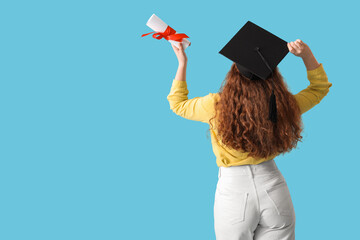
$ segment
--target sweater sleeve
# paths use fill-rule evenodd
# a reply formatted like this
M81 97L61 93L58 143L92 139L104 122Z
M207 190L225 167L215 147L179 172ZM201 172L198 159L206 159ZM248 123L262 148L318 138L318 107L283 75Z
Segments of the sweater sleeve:
M301 91L294 96L300 108L301 114L305 113L319 103L326 96L329 91L329 88L333 85L328 80L327 76L325 72L322 63L321 65L315 69L307 71L307 77L311 84L305 89Z
M187 82L174 79L171 87L169 95L167 97L170 105L170 109L176 114L184 118L191 120L198 121L206 123L209 123L210 116L212 107L214 102L213 100L214 94L210 92L208 95L201 97L196 97L189 100L187 96L189 92L187 88Z

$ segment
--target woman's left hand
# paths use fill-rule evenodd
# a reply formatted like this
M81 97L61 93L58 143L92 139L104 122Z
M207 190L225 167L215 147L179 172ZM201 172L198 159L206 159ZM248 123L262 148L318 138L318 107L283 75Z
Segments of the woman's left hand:
M179 43L179 47L180 46L178 49L175 45L171 44L178 59L179 64L186 64L187 62L187 57L185 51L184 51L182 43Z

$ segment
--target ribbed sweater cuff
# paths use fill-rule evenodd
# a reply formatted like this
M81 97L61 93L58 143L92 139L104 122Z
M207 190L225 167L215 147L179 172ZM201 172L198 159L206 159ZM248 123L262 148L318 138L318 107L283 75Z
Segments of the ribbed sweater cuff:
M320 65L316 68L312 70L307 70L307 74L308 78L315 78L319 76L324 74L325 70L324 71L323 65L321 62Z
M182 81L174 79L172 85L175 87L187 87L187 82L186 81Z

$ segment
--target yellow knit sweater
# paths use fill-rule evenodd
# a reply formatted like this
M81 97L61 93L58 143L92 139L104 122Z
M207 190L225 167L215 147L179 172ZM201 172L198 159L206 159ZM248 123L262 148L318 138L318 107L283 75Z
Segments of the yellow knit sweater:
M168 96L167 97L170 105L170 109L176 114L186 119L208 123L211 117L213 117L215 113L214 104L219 97L219 93L210 93L206 96L189 99L187 96L189 92L188 90L186 81L181 81L174 79ZM329 88L333 85L328 80L322 64L314 70L307 71L307 77L310 82L309 86L295 95L294 96L300 107L301 113L305 113L319 103L329 91ZM249 157L247 152L243 152L238 150L230 149L221 143L217 137L216 131L210 128L212 146L216 159L216 165L224 167L249 164L257 164L274 158L279 154L275 154L267 158L259 158Z

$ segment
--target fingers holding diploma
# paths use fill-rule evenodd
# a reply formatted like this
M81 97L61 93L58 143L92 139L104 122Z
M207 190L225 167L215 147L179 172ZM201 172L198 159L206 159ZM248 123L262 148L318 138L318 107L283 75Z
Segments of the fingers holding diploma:
M172 47L178 60L179 64L186 64L187 62L187 56L185 52L183 47L183 43L180 42L179 44L179 48L177 47L173 44L171 44Z

